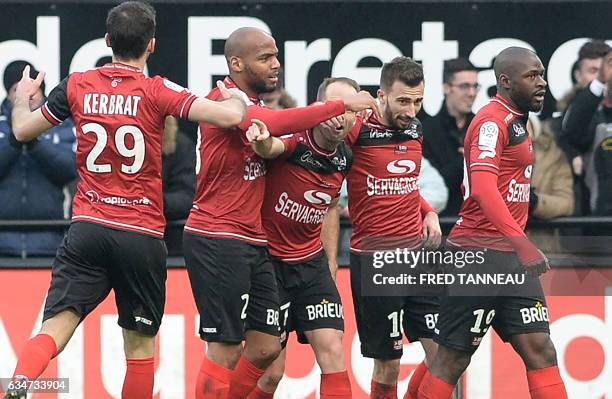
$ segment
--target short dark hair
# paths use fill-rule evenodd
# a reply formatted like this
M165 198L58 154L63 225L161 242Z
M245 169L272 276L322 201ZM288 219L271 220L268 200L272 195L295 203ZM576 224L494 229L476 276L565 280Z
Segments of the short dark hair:
M111 9L107 16L106 23L106 27L112 49L114 55L122 59L131 60L140 58L144 53L150 40L154 37L156 24L155 19L156 15L155 10L152 6L146 3L138 1L127 1Z
M593 59L602 58L606 56L612 49L609 45L602 40L592 40L585 43L579 50L578 57L578 61L585 59Z
M380 82L380 87L384 90L389 90L395 81L399 81L411 87L419 85L424 79L424 77L422 65L407 57L401 56L393 59L389 62L385 63L382 68Z
M463 58L456 58L454 59L447 60L444 62L443 73L443 83L451 83L456 73L466 71L472 71L477 72L477 68L467 59Z
M329 86L334 83L343 83L352 87L358 92L361 90L359 84L354 80L350 78L344 77L329 77L324 79L322 83L319 86L317 92L317 101L324 101L326 91Z

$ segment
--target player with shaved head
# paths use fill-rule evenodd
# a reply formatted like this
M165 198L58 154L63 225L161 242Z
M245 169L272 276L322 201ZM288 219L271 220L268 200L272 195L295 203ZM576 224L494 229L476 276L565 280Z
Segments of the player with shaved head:
M280 65L276 44L271 35L256 28L241 28L231 34L225 42L225 53L229 74L224 81L227 88L241 90L248 105L246 120L237 128L229 129L220 128L209 123L200 123L197 158L197 187L193 207L185 227L184 242L185 257L195 301L200 314L199 334L208 345L196 384L196 399L226 397L230 399L246 398L255 387L258 379L280 352L279 300L273 265L268 259L267 240L261 221L261 205L263 201L267 168L262 158L254 152L246 136L253 118L263 121L273 136L307 130L322 122L350 111L355 112L370 108L377 112L375 101L368 92L355 93L344 98L306 107L281 110L263 108L259 95L276 89ZM219 89L214 89L206 97L212 100L221 100Z
M483 250L484 262L477 270L488 270L494 273L519 274L527 273L526 283L505 290L497 287L481 296L453 295L453 288L442 300L434 339L440 345L435 358L419 387L418 399L450 399L455 386L489 328L493 327L504 342L509 342L525 364L531 399L568 399L557 365L556 351L550 337L548 311L541 285L537 277L549 269L547 258L529 241L524 232L528 214L531 172L533 160L532 143L526 125L529 112L539 112L542 108L547 84L544 78L544 66L534 51L512 46L502 51L496 58L494 65L498 94L490 103L481 109L470 124L464 143L465 153L464 201L460 211L460 218L450 233L447 243L453 251ZM473 269L468 265L463 269L468 273Z

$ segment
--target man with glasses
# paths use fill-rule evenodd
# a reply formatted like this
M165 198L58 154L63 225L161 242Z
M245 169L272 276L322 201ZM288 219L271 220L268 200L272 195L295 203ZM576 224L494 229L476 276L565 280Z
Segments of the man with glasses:
M480 86L477 82L477 70L471 62L463 58L449 60L444 63L443 84L445 99L440 111L434 117L423 120L423 130L426 134L423 145L423 155L441 173L449 192L447 207L439 214L443 216L453 216L457 215L462 202L461 185L463 178L463 143L467 129L474 115L471 110Z

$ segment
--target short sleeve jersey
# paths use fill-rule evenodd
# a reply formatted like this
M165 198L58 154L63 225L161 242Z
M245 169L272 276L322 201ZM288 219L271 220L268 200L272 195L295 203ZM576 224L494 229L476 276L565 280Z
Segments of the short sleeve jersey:
M77 144L77 167L80 178L73 204L73 221L88 221L123 230L133 231L163 238L165 227L161 174L161 151L165 116L170 115L185 119L196 96L184 88L162 77L147 77L138 69L119 63L114 63L81 73L73 73L52 90L47 101L42 108L42 115L55 126L71 116L76 124Z

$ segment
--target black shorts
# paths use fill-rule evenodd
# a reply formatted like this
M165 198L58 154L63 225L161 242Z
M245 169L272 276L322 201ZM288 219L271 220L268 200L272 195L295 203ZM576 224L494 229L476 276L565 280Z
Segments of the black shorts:
M281 327L281 344L286 347L288 335L291 331L296 331L299 342L304 344L308 343L305 332L319 329L328 328L343 331L344 327L343 307L340 296L335 283L332 278L325 256L322 253L315 258L305 262L297 264L286 263L277 258L272 258L276 273L279 290Z
M209 342L239 343L244 340L245 330L254 330L276 336L280 336L278 290L273 266L269 259L267 247L251 245L238 239L204 237L184 232L183 242L186 264L194 297L200 316L199 334L202 339Z
M86 222L76 222L71 224L57 252L52 269L52 278L45 305L43 320L47 320L63 310L72 309L80 315L82 320L104 300L112 288L115 293L115 299L118 311L118 324L123 328L149 335L156 335L161 323L165 304L166 259L167 253L164 241L144 234L114 229L100 225Z
M526 277L526 282L519 288L513 288L511 293L504 287L499 288L500 295L478 296L466 296L464 289L457 289L458 296L449 291L449 295L442 298L434 340L441 345L455 349L473 353L478 347L489 327L493 327L503 341L507 342L513 335L540 332L549 333L549 317L545 299L539 279ZM513 273L523 275L524 270L515 254L511 252L496 251L488 249L485 254L483 267L505 273Z
M372 262L372 255L351 253L350 257L351 279L351 287L357 327L361 343L361 352L364 357L386 360L397 359L401 358L403 351L403 332L411 342L424 338L433 338L440 300L439 296L362 296L362 262Z

